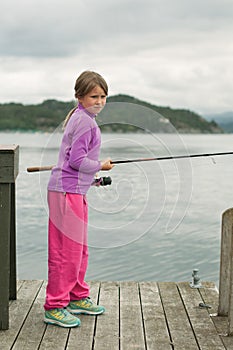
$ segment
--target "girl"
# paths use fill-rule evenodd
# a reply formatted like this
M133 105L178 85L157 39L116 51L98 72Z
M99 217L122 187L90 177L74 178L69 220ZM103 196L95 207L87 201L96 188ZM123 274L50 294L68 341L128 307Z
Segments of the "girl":
M72 327L79 326L81 322L75 315L82 313L92 315L98 315L105 311L104 307L95 304L89 297L89 285L84 281L88 263L87 228L88 212L86 194L92 183L95 173L101 170L111 170L113 166L110 159L99 161L100 143L100 131L95 120L96 116L104 107L108 93L108 87L102 76L95 72L85 71L77 78L75 86L75 96L78 100L78 106L70 111L64 122L64 133L60 148L58 162L52 171L48 186L49 224L48 229L49 233L48 266L48 282L46 294L44 322L65 327Z

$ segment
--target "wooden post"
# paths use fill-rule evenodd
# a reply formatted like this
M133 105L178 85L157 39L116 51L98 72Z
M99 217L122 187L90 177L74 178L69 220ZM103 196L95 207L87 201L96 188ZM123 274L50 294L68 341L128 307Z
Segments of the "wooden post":
M227 316L229 311L230 289L231 276L232 266L232 253L233 255L232 246L233 224L233 208L232 208L225 211L222 216L222 221L221 244L220 267L219 290L219 305L218 314L221 316Z
M233 335L233 208L230 208L223 213L222 218L222 228L221 247L220 270L219 295L219 302L218 315L223 316L228 316L228 324L227 335Z
M9 328L9 298L16 299L16 252L15 241L16 243L15 234L15 180L18 174L19 160L19 147L15 145L6 146L0 145L0 329L4 330Z
M14 300L16 300L17 296L17 279L16 258L16 209L15 200L16 202L15 195L15 183L11 183L11 205L10 210L11 214L10 223L10 271L9 292L9 299Z

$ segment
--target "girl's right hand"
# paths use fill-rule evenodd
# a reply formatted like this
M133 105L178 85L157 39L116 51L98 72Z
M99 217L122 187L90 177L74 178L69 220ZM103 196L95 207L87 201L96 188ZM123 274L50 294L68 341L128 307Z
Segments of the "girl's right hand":
M107 159L106 159L102 161L101 162L101 170L108 171L106 170L111 170L114 166L115 165L111 163L111 159L109 158Z

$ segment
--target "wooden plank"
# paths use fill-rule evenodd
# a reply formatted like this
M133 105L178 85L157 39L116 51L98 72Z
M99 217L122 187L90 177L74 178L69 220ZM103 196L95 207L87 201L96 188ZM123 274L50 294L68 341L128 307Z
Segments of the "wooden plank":
M40 349L47 350L55 349L56 350L64 350L66 345L69 334L69 328L65 328L53 325L47 325L45 331L44 337L42 339L39 350ZM41 321L43 322L43 318Z
M22 328L12 349L13 350L26 350L37 349L39 346L46 326L43 321L44 313L43 306L45 299L45 294L46 282L44 282L35 300Z
M102 315L97 318L96 331L95 335L94 348L96 350L110 349L113 350L119 350L119 283L115 282L101 282L100 296L99 300L99 304L102 305L106 308L106 312Z
M16 210L15 189L15 183L11 183L10 186L11 197L10 200L10 260L9 291L9 299L14 300L16 300L17 296L17 281L16 260Z
M232 247L233 243L232 239L233 233L233 209L228 209L223 213L222 218L221 242L220 272L219 293L219 305L218 314L222 316L228 315L229 308L230 304L230 299L231 295L233 288L231 285L233 282L231 277L232 273ZM233 318L233 315L230 316Z
M178 284L179 290L181 294L182 298L184 304L197 340L200 348L204 350L208 350L212 349L219 350L226 350L221 340L211 319L207 310L199 308L199 304L202 300L199 293L198 289L192 289L187 282L183 282Z
M23 280L17 280L17 285L16 283L17 289L17 293L18 293L24 282ZM9 313L10 311L10 306L13 301L14 300L9 300Z
M0 183L0 245L0 331L1 329L5 330L9 328L9 287L10 265L10 202L11 198L10 189L10 184Z
M213 282L204 282L201 284L203 284L205 288L200 289L199 291L203 300L203 302L210 305L212 309L208 309L208 311L212 320L221 339L224 345L228 350L233 349L233 337L231 336L227 336L228 328L228 317L226 316L219 316L218 313L219 294L215 285Z
M24 282L23 280L17 280L17 293L18 293Z
M24 280L17 280L16 286L17 288L17 294L24 283ZM9 300L9 308L10 310L10 306L13 301L14 300Z
M65 328L54 325L45 325L45 329L40 345L40 349L44 349L48 350L53 349L59 350L63 350L65 349L69 334L70 330L69 328ZM44 312L43 307L42 309L41 320L43 324Z
M165 282L158 283L161 298L171 338L173 345L175 349L184 350L195 350L199 349L197 342L188 318L182 301L179 292L175 283Z
M140 282L139 286L141 298L143 318L145 327L147 350L157 349L166 350L171 350L172 348L171 342L169 334L166 323L166 321L159 293L158 287L156 282Z
M197 289L190 288L188 283L168 283L162 282L158 284L159 288L155 282L120 282L102 282L99 293L100 282L91 282L91 295L94 300L98 301L106 307L106 313L97 317L81 315L82 326L69 330L54 326L48 326L43 323L43 307L46 282L38 281L18 281L17 285L18 293L18 300L10 302L10 330L0 331L0 350L33 350L37 349L76 350L102 350L106 349L117 350L119 345L121 350L135 349L160 350L173 349L184 350L190 349L212 350L233 349L233 337L224 337L223 332L226 328L227 317L209 316L216 313L218 308L218 293L213 283L201 282L205 288ZM198 306L201 301L211 305L211 309L201 309ZM167 324L174 345L170 346ZM119 332L119 316L121 316L120 325L120 334L121 338L120 345L118 340ZM197 342L194 338L193 332L195 332ZM121 300L119 306L119 291Z
M95 328L96 321L96 317L94 316L83 315L79 315L79 317L81 321L81 326L79 327L73 328L71 329L67 345L67 350L92 350ZM90 287L90 295L92 299L96 302L98 301L100 282L95 281L89 283Z
M41 341L40 348L38 349L49 350L54 349L58 350L62 350L66 349L66 345L70 330L68 329L70 328L65 328L53 325L47 325L46 328L44 336Z
M18 295L18 299L11 302L10 307L10 325L8 330L2 331L0 333L0 338L1 350L9 350L13 345L18 335L28 313L41 286L43 281L24 281L23 284L19 290Z
M140 301L139 294L138 283L134 282L121 282L120 285L120 350L139 349L141 350L146 349L144 337L142 318Z

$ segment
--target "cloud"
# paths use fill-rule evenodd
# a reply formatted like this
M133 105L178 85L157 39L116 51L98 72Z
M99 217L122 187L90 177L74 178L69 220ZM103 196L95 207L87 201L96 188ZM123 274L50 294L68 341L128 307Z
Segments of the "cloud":
M233 45L231 36L233 24L233 4L231 0L198 0L194 2L187 0L146 0L142 1L122 0L114 1L104 0L94 1L68 0L62 3L52 0L47 1L43 0L37 1L22 0L18 2L14 1L3 2L0 18L0 64L1 100L21 100L27 103L53 97L58 98L69 99L73 98L73 85L77 75L84 69L95 69L105 76L109 83L111 93L126 93L156 104L193 109L201 112L233 109L231 96L232 86L231 78L233 71L232 55Z
M180 43L187 38L191 39L195 33L208 31L217 26L226 26L228 22L231 23L232 15L232 6L229 1L197 1L193 3L187 0L179 1L134 1L130 0L124 1L113 1L101 0L97 2L91 1L79 1L69 0L63 3L52 0L48 1L43 0L37 1L21 0L20 3L13 0L14 6L12 6L12 1L5 2L1 16L1 29L0 54L8 56L51 57L64 56L81 53L87 48L108 48L111 52L114 47L120 48L122 43L125 51L127 47L131 50L139 50L149 45L156 47L166 45Z

